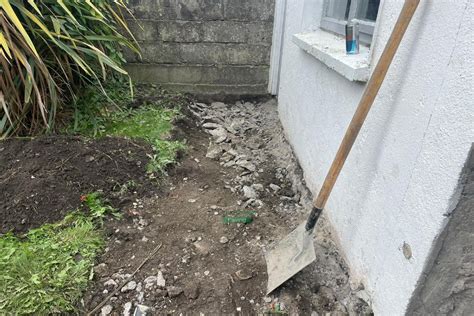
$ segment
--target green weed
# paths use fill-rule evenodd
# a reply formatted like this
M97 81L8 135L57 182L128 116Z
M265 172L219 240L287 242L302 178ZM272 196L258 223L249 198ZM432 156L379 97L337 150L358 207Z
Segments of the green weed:
M148 173L163 173L167 166L175 162L178 151L186 149L184 143L180 141L173 141L169 140L170 133L173 127L173 122L180 114L180 108L183 104L184 98L178 95L169 93L163 90L153 88L150 95L144 96L152 101L146 101L137 108L127 108L132 101L130 90L126 83L122 81L111 81L106 87L107 97L93 89L86 91L76 106L73 126L69 128L68 132L94 137L117 136L142 139L151 144L153 148L153 153L150 157L150 161L147 167Z
M146 105L137 109L113 113L108 119L101 134L104 135L119 136L142 139L151 144L153 148L154 154L150 156L150 160L147 167L148 173L160 172L164 172L166 167L175 162L177 152L185 149L184 143L177 141L173 141L167 140L169 134L173 127L172 122L179 114L179 110L174 108L171 109L159 107L152 105Z
M105 203L102 198L100 193L95 192L85 195L81 196L81 199L84 203L89 209L89 214L92 219L96 219L101 221L108 214L110 214L117 218L121 218L121 213L119 213L117 209L115 209L111 206Z
M65 131L69 133L75 133L84 135L94 137L104 132L104 127L110 114L114 111L120 110L130 102L132 98L130 87L121 77L109 81L103 87L106 94L102 93L100 86L91 86L85 89L78 100L74 103L73 110L73 122Z
M22 238L10 234L0 237L0 314L49 314L74 311L74 307L87 285L96 254L104 245L103 237L97 228L108 213L114 213L113 209L102 201L96 192L83 197L84 204L88 206L90 210L89 214L77 211L69 214L62 221L52 224L46 224L29 232Z
M125 183L120 185L118 184L114 186L113 190L115 191L115 195L121 196L136 189L138 186L136 182L132 180L130 180Z

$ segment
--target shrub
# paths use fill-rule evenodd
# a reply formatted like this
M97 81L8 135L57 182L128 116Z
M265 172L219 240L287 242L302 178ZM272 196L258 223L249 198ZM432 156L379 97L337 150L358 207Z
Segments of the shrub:
M76 91L85 84L104 80L110 71L126 75L126 71L122 67L124 61L121 52L123 46L137 52L136 42L128 29L123 14L127 12L125 0L0 0L0 63L1 67L0 86L0 139L14 133L29 134L50 129L54 123L55 115L65 102L74 102ZM128 32L130 39L121 34L122 31Z

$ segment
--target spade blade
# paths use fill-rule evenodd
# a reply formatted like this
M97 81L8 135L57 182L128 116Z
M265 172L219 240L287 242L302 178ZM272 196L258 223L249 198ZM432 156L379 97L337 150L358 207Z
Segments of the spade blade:
M306 223L302 223L288 235L283 239L276 243L265 252L265 258L267 265L268 282L267 285L267 294L269 294L278 287L316 259L313 243L312 230L308 232L305 228Z

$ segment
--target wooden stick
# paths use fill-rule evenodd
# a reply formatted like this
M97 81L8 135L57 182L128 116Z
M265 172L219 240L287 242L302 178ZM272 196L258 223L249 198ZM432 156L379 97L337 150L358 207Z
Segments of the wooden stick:
M357 137L380 88L399 45L411 20L420 0L405 0L402 10L382 54L372 74L354 115L339 148L321 189L314 203L315 208L322 210L326 203L349 153Z
M110 294L100 303L92 310L86 314L88 315L86 316L90 316L97 312L103 305L107 302L122 288L128 283L131 281L134 276L146 263L150 259L155 255L162 246L161 242L152 252L148 257L143 260L141 264L137 267L130 277L129 277L124 281Z

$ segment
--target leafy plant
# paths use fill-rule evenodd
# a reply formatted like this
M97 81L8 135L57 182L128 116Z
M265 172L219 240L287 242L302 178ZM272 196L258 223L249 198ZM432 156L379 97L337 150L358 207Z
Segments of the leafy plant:
M129 83L125 82L119 78L115 78L110 80L102 87L95 85L88 86L79 96L78 100L74 103L73 110L74 112L72 116L73 120L72 125L67 128L65 132L74 133L79 133L94 137L104 132L104 128L108 116L115 111L122 111L132 100ZM101 88L105 90L106 94L101 92Z
M87 83L94 82L98 83L106 77L109 70L126 75L126 71L122 67L123 59L120 48L125 47L138 52L133 36L129 31L123 15L126 10L125 0L0 0L0 63L1 67L0 82L0 137L3 138L12 133L30 133L52 127L56 113L61 107L63 103L73 101L78 89ZM127 31L131 40L120 34L121 29Z
M105 203L104 202L102 197L99 192L94 192L81 196L81 199L84 203L89 209L90 218L102 220L107 214L111 214L116 217L120 217L120 213L115 209L111 206Z

